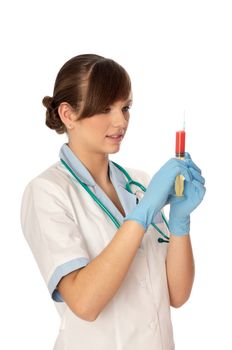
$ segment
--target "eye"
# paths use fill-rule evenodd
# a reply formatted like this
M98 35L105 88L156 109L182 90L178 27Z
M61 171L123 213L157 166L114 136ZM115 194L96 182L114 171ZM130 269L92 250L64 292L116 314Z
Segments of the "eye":
M131 106L128 105L128 106L123 107L123 111L128 112L131 107Z
M108 113L112 110L111 109L110 107L106 107L102 112L104 114Z

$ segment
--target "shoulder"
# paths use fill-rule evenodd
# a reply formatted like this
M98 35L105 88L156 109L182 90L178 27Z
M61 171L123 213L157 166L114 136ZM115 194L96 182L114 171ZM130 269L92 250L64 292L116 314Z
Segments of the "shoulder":
M59 162L57 162L45 170L28 182L24 189L21 200L21 207L20 211L22 225L26 231L26 226L30 227L34 225L34 221L39 219L41 223L41 219L45 223L45 219L51 217L51 215L57 215L57 213L68 215L72 210L69 198L69 192L70 183L67 174L62 169Z
M60 162L56 162L29 181L26 185L24 191L23 198L28 194L35 196L37 196L41 193L53 194L59 196L66 197L67 190L70 185L69 176L64 170Z

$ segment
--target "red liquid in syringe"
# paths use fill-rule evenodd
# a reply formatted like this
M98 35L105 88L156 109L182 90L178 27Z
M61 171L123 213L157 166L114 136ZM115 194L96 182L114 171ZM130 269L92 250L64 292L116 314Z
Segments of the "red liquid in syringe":
M185 130L180 130L182 131L177 131L176 134L176 150L175 148L176 157L181 157L182 159L185 155Z

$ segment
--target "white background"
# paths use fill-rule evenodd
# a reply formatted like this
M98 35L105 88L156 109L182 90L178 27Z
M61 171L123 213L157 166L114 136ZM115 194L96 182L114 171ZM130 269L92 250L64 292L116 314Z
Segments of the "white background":
M59 319L33 257L22 234L19 217L21 196L27 182L58 160L59 147L66 141L66 136L57 134L45 126L45 110L41 103L43 96L51 95L56 74L65 61L76 55L84 53L96 53L113 59L125 67L131 77L134 97L134 104L131 110L130 126L119 153L112 155L111 159L123 165L145 170L152 176L164 162L174 155L175 131L181 128L184 110L186 110L186 147L195 162L202 168L206 181L207 191L204 201L192 216L191 236L195 256L196 272L194 287L189 301L181 308L171 310L177 350L214 349L232 349L231 330L231 194L231 131L232 103L232 19L231 1L196 0L156 1L102 1L24 1L3 1L0 10L1 60L0 71L1 93L1 234L3 241L0 248L1 288L1 314L2 324L0 347L6 349L52 349L59 325Z

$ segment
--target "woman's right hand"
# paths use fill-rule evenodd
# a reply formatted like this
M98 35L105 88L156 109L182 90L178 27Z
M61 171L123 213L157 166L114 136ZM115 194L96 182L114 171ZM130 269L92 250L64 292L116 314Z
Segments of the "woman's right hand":
M151 180L143 197L140 201L138 205L134 208L132 212L125 217L123 221L129 220L133 220L139 222L146 230L151 223L153 218L167 203L169 195L174 193L174 186L175 180L177 175L183 175L186 181L192 181L192 174L188 168L188 164L183 160L172 158L164 164L157 173L155 173Z

